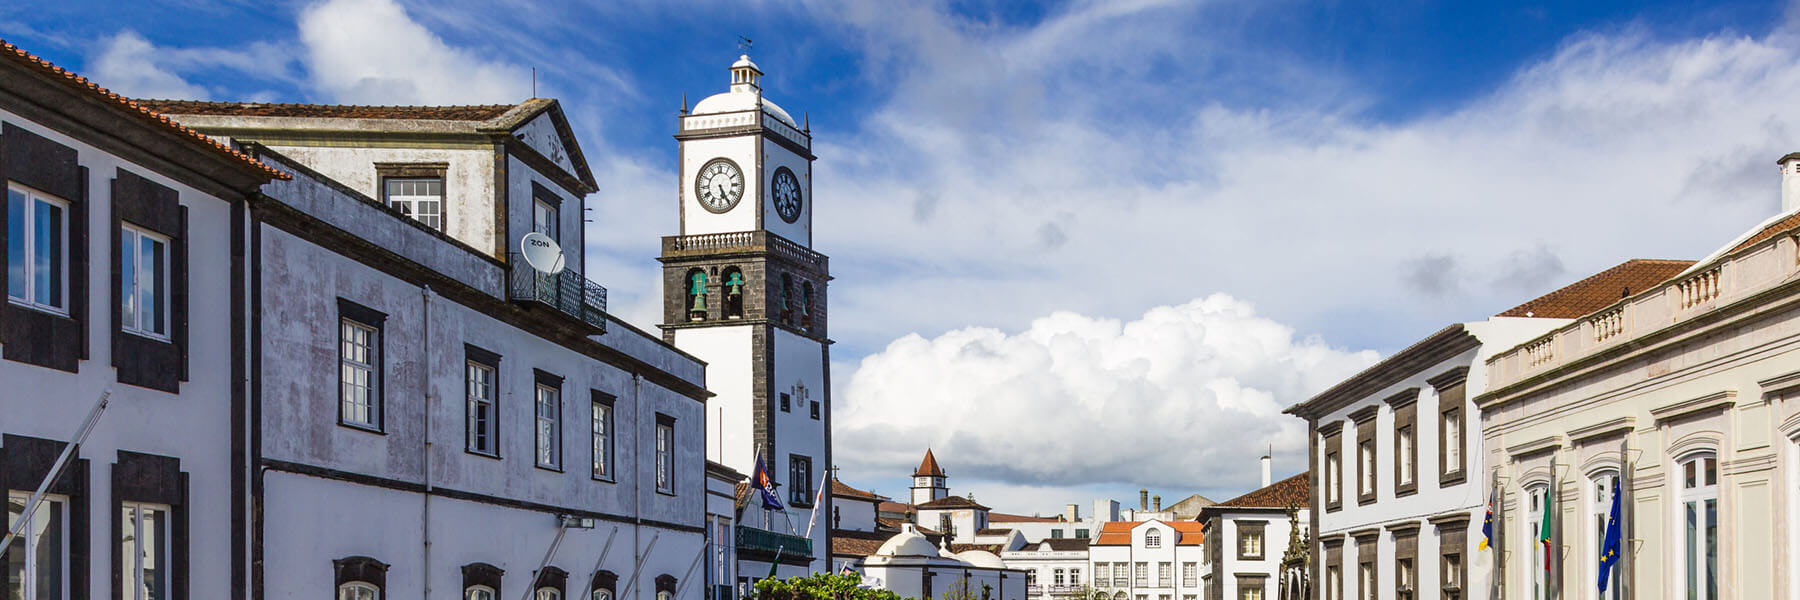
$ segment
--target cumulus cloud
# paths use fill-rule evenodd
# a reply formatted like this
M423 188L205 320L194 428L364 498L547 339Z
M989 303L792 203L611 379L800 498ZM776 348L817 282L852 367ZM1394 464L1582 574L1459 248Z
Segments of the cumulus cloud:
M331 0L305 8L299 19L299 37L305 48L311 83L336 102L382 104L441 104L518 102L532 95L529 69L484 55L470 48L453 46L415 20L394 0Z
M118 93L131 97L159 98L207 99L210 94L202 87L189 82L165 66L168 55L134 31L126 30L103 42L98 55L92 58L88 68L88 75L95 81Z
M924 447L933 447L941 460L952 461L960 480L976 479L1023 487L1109 483L1170 487L1254 485L1256 459L1269 445L1289 456L1304 453L1304 422L1278 414L1282 409L1375 362L1375 352L1337 349L1318 339L1298 337L1291 328L1257 315L1250 304L1219 293L1178 305L1153 308L1131 322L1061 311L1035 320L1016 334L985 327L962 328L931 338L908 334L862 360L834 409L836 456L856 473L900 473L916 464Z

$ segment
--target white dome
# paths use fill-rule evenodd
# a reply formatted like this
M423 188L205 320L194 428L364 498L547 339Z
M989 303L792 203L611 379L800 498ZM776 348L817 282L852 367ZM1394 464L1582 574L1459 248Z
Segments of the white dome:
M977 567L1003 569L1006 565L1001 558L991 552L983 550L969 550L956 554L958 559Z
M749 58L747 54L742 54L738 60L732 64L731 68L736 68L747 67L758 70L760 73L760 69Z
M753 92L747 91L733 91L713 95L704 99L694 106L690 114L699 115L746 111L757 108L759 100L762 109L791 127L798 129L800 127L783 108Z
M910 524L905 524L901 533L897 534L882 544L876 552L877 556L932 556L937 555L938 551L923 535L919 534L914 526Z

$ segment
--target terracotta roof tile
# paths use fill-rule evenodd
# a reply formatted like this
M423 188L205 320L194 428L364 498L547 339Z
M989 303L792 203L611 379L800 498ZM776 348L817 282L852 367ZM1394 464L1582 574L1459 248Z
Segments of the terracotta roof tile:
M502 115L518 105L409 106L299 104L150 99L138 99L139 104L162 113L171 114L271 117L378 119L477 121L487 121Z
M1013 530L1009 528L983 528L977 530L976 534L985 536L990 535L1005 535L1010 534Z
M890 538L892 534L868 532L860 532L848 530L833 530L831 541L831 553L835 555L858 556L870 556L875 554L886 540Z
M946 496L946 497L915 505L915 509L942 509L965 508L975 508L986 509L989 507L984 506L969 498L961 496Z
M1786 231L1800 227L1800 210L1780 220L1765 227L1757 233L1732 248L1726 254L1731 254L1768 239Z
M914 476L923 476L944 477L945 473L941 468L935 458L929 447L920 465L915 471Z
M69 87L94 95L157 126L166 128L174 134L193 140L208 151L225 156L230 160L247 165L273 179L290 179L289 175L186 127L151 109L96 84L86 78L34 55L7 41L0 39L0 57L39 71Z
M1310 479L1307 473L1303 472L1259 489L1214 505L1210 508L1248 507L1261 508L1285 508L1289 506L1307 507L1310 502Z
M886 500L888 498L873 493L854 488L845 484L833 477L831 481L831 491L833 496L837 496L879 501Z
M1500 313L1496 317L1526 317L1571 319L1581 317L1616 303L1626 296L1640 292L1666 281L1692 265L1694 261L1670 260L1633 259Z
M959 553L974 550L980 550L989 552L997 555L1005 550L1003 544L981 544L959 543L950 543L950 550L954 553Z
M1099 536L1093 541L1092 545L1106 545L1110 546L1131 544L1131 530L1149 521L1138 521L1128 522L1120 521L1104 523ZM1157 521L1157 522L1167 525L1178 533L1177 545L1200 545L1203 541L1203 524L1196 521Z
M988 521L992 523L1054 523L1061 522L1060 518L1029 516L1004 513L990 512Z

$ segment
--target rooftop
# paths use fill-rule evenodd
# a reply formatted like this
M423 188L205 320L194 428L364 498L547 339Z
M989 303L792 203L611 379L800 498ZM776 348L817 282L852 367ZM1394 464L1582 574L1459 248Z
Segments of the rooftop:
M843 483L834 476L831 480L831 492L834 497L843 497L877 501L886 500L888 498L873 493L855 488Z
M914 508L919 509L943 509L966 508L976 508L985 510L989 508L969 498L960 496L948 496L946 497L915 505Z
M498 117L519 106L515 104L488 105L438 106L338 105L180 100L170 99L138 99L137 103L153 110L168 114L268 117L374 119L472 121L487 121Z
M945 473L939 465L934 456L932 450L928 448L921 463L914 473L915 477L929 476L934 477L945 477Z
M1168 521L1153 520L1149 521L1116 521L1103 524L1100 535L1090 544L1096 546L1127 546L1132 544L1132 531L1138 527L1147 523L1160 523L1174 529L1178 535L1176 545L1200 545L1203 540L1203 524L1196 521Z
M1693 265L1695 261L1675 260L1633 259L1556 290L1496 315L1498 317L1525 317L1571 319L1580 317L1616 303L1621 299L1664 282Z
M1302 472L1267 486L1213 505L1217 508L1279 508L1284 509L1290 506L1307 507L1310 502L1310 479L1308 473Z

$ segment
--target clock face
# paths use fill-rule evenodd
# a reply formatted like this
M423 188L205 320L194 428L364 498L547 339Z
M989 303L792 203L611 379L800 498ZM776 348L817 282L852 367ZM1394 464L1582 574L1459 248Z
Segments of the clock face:
M736 163L726 158L715 158L704 165L696 176L695 183L695 194L700 204L710 212L719 213L727 212L737 204L744 192L744 179L741 171Z
M774 205L780 217L788 223L794 223L799 216L802 208L803 198L803 192L799 181L792 171L785 167L779 167L772 178L770 192Z

